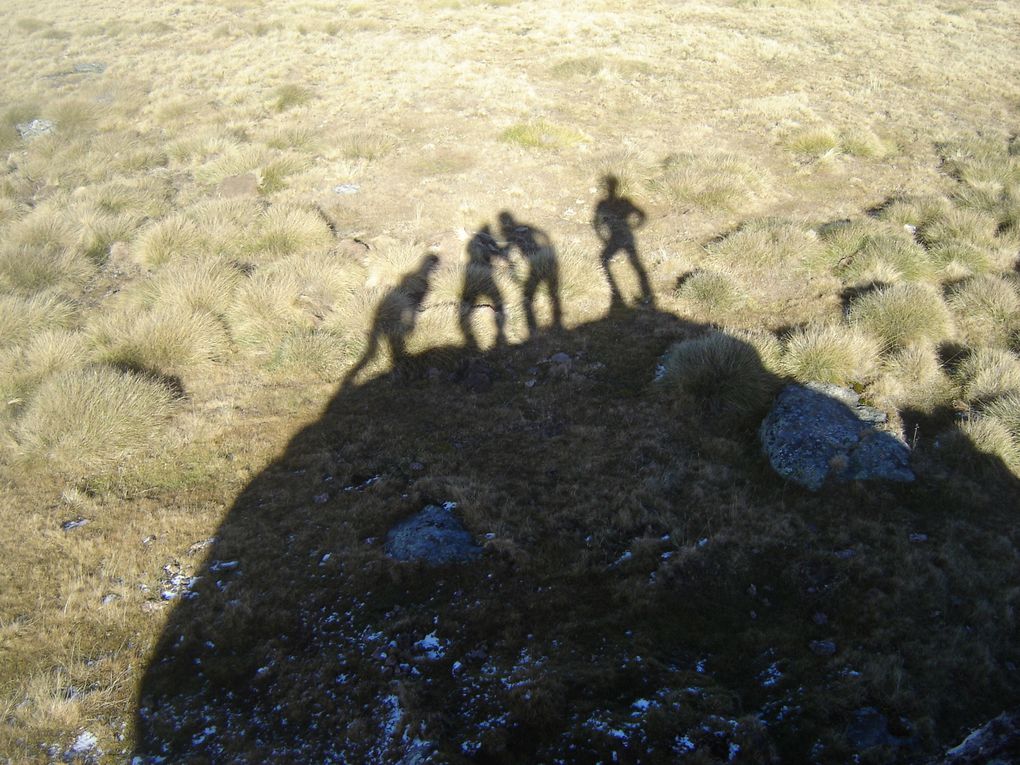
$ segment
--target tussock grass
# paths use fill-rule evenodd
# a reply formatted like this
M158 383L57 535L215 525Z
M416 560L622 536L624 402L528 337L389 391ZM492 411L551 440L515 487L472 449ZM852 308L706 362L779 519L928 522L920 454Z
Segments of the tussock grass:
M918 234L922 241L930 247L947 244L964 243L994 250L1000 243L996 237L998 226L998 220L990 214L975 210L950 207L940 215L926 222L919 227Z
M236 342L256 353L267 353L276 348L284 337L299 329L312 329L313 321L297 302L301 291L301 283L293 274L265 272L257 272L238 290L230 312L230 327Z
M802 130L794 134L790 139L788 144L791 150L796 153L814 157L819 157L829 153L835 153L840 147L839 135L831 127L814 127Z
M674 297L680 304L694 315L708 320L725 316L743 307L747 301L747 297L736 279L728 273L712 269L699 269L685 278L682 283L674 292Z
M275 111L282 112L297 106L301 106L306 104L311 101L314 95L311 90L299 84L289 83L278 87L273 91L272 100L272 106Z
M326 221L317 213L303 206L292 204L283 204L274 206L261 215L248 252L260 259L271 259L291 254L326 248L333 242L332 233Z
M353 132L338 137L336 148L340 155L349 160L365 160L370 161L379 159L391 153L397 147L397 141L393 136L377 132Z
M281 342L270 365L273 370L291 375L297 374L311 377L327 382L336 382L342 379L344 373L353 365L364 350L364 339L350 338L333 332L319 329L310 331L297 331L285 336Z
M48 377L58 372L72 369L85 365L90 357L90 348L84 336L78 332L55 329L43 331L33 336L20 348L12 347L0 352L0 417L12 416L22 409L34 390Z
M177 213L161 220L142 232L135 246L135 256L138 261L147 266L154 267L161 266L175 259L193 256L202 250L203 244L202 232L194 222L182 214Z
M31 460L45 460L48 468L59 472L80 475L109 468L119 461L150 448L161 425L169 419L173 410L173 398L170 390L164 386L134 374L121 372L105 366L94 366L54 375L39 387L16 424L14 433L22 456Z
M952 331L951 315L948 308L936 290L928 285L908 283L895 285L866 294L853 301L849 310L849 321L891 347L901 347L924 341L940 341L949 337Z
M878 212L879 219L903 226L909 225L918 228L923 228L946 215L951 208L951 204L945 197L930 195L917 195L895 198L886 203Z
M844 153L853 156L867 158L883 158L895 153L896 147L894 143L884 139L867 129L853 129L842 134L840 143L841 149Z
M715 331L690 340L681 341L670 348L663 359L665 370L661 382L708 407L712 412L720 416L740 418L759 413L769 404L780 383L778 378L767 370L757 349L743 338L720 331Z
M184 372L205 362L224 359L229 347L229 341L224 324L213 315L201 310L190 310L184 306L165 306L140 314L137 307L129 301L121 310L94 319L87 328L87 332L101 360L117 367L159 374L174 374Z
M1016 446L1020 449L1020 391L1011 391L993 400L982 407L983 416L1001 423L1008 431Z
M953 281L967 278L988 272L992 269L997 259L995 255L986 248L968 242L958 241L951 241L931 246L928 251L930 259L944 281Z
M542 119L527 122L517 123L504 130L499 137L501 141L529 149L563 149L583 142L589 139L584 133L571 127L558 124Z
M991 401L1001 396L1014 392L1020 391L1020 358L1008 351L990 348L978 348L959 363L954 371L954 377L961 389L965 400L973 404Z
M166 265L144 287L144 302L149 305L174 311L205 312L216 317L224 317L228 314L235 293L244 278L242 272L232 263L226 260L216 259L207 261L188 261Z
M34 335L47 330L65 328L71 325L75 314L74 306L66 301L51 295L34 295L27 297L0 294L0 347L19 345Z
M747 160L732 154L711 154L705 155L676 154L668 156L657 172L647 181L651 194L678 211L684 211L694 208L709 211L733 211L750 205L769 188L769 175L766 171Z
M220 183L226 177L251 173L256 177L260 191L267 193L278 191L284 187L286 178L305 169L308 165L308 159L295 152L286 152L257 145L246 145L231 150L195 170L195 179L201 183L212 184Z
M775 219L761 219L748 221L737 231L710 245L708 249L711 257L735 269L750 271L772 269L778 266L799 267L812 267L823 260L824 249L818 236L814 231L798 223Z
M848 282L858 284L922 280L931 276L934 268L925 249L915 242L911 234L900 227L863 220L825 227L822 232L826 260L832 264L833 273Z
M973 417L939 437L939 446L943 456L959 467L973 469L980 466L974 462L989 459L1000 462L1008 469L1015 473L1020 471L1020 450L1007 427L1001 422L995 419L984 417Z
M923 414L930 414L951 403L957 392L956 386L943 369L937 348L932 343L922 343L905 347L894 351L881 360L881 376L868 388L868 395L881 405L887 405L895 409L911 409Z
M82 246L83 234L70 213L56 202L43 204L9 227L0 248L0 287L10 291L28 294L49 289L56 290L71 289L81 285L94 271L94 263L87 258Z
M949 293L948 303L954 314L956 325L963 339L973 345L1008 347L1015 332L1020 331L1020 297L1015 281L992 275L984 275L956 285Z
M814 158L841 153L852 156L868 158L880 158L888 155L894 151L894 146L882 139L869 129L861 128L840 132L829 126L815 126L802 129L792 134L788 140L787 145L794 153Z
M880 342L854 326L827 324L807 327L796 331L786 338L781 367L786 374L802 382L818 381L843 385L856 382L864 382L874 377L877 371L881 349Z

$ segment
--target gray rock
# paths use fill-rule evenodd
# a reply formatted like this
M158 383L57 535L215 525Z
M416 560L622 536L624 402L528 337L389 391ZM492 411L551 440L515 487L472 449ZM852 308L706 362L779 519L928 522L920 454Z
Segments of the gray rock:
M817 491L829 481L882 480L905 482L913 481L915 477L909 465L910 452L906 444L888 432L876 428L873 410L858 406L859 397L852 390L813 383L809 386L789 385L778 396L771 411L760 426L759 435L770 464L782 476L812 491Z
M889 730L889 719L874 707L864 707L855 711L846 731L847 742L856 752L863 752L878 747L911 747L915 742L913 735L899 736L895 735ZM907 731L913 732L913 727L905 718L900 718L900 726Z
M971 733L963 742L948 751L943 759L936 760L934 765L1009 765L1020 761L1020 709L1009 712L1005 712Z
M572 360L569 354L562 352L558 352L554 354L549 358L550 362L558 364L570 364Z
M106 64L98 62L85 62L83 63L75 64L73 67L73 73L84 74L100 74L106 71Z
M831 640L820 640L818 641L811 641L809 644L809 648L815 655L822 656L834 656L837 650L837 646L835 642Z
M387 533L385 547L386 553L393 558L402 561L420 561L430 565L440 565L468 561L480 555L482 551L455 515L453 503L446 503L442 506L428 505L420 512L396 525Z
M20 137L27 140L52 133L56 127L54 122L50 120L40 119L35 119L29 122L16 124L16 129Z

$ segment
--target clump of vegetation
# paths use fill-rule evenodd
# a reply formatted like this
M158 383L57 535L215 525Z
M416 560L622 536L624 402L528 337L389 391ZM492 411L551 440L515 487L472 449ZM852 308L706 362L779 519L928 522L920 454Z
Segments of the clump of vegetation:
M204 246L202 233L194 222L182 214L174 214L154 224L142 233L135 246L136 257L142 264L152 267L162 266L174 259L193 256Z
M838 153L867 158L878 158L886 156L893 151L893 146L868 129L858 129L841 133L828 126L819 126L806 128L796 132L790 138L788 144L791 150L798 154L816 158Z
M327 222L317 213L302 206L290 204L282 204L273 206L258 219L257 226L249 246L249 253L261 259L271 259L290 254L328 248L334 238Z
M839 135L830 127L816 127L802 130L793 135L789 142L790 148L796 153L816 157L836 152L840 145Z
M882 359L879 378L868 388L868 397L896 409L910 409L919 413L931 414L940 408L950 405L957 392L957 388L943 369L938 350L933 343L919 343L895 350Z
M999 463L1013 472L1020 471L1020 450L1008 429L1002 422L992 418L977 416L969 419L940 436L938 443L942 456L961 468L978 469Z
M277 87L273 92L272 106L278 112L282 112L294 107L303 105L309 102L313 97L312 91L302 85L290 83Z
M1020 359L1009 351L990 348L978 348L969 354L959 363L954 371L954 376L962 390L965 400L972 403L986 402L1008 393L1020 391Z
M876 372L881 350L880 343L857 327L832 324L810 326L797 330L786 338L781 365L785 373L802 382L816 381L842 385L864 382L874 377Z
M20 452L25 458L43 460L58 471L78 475L103 470L126 457L146 450L159 427L168 420L173 408L173 394L167 387L144 377L103 366L92 366L53 376L37 389L15 426L15 434Z
M36 334L48 330L69 327L75 313L71 304L52 295L42 294L25 297L0 294L0 348L20 345Z
M916 229L922 228L945 215L951 207L950 202L943 196L933 196L916 195L893 198L881 207L878 214L880 219L901 226L910 226Z
M1014 335L1020 328L1020 295L1015 282L998 276L984 275L956 285L949 293L948 303L955 316L956 325L960 331L962 339L973 345L1008 347Z
M714 331L693 339L678 342L668 350L663 360L664 372L661 383L676 389L685 396L699 401L719 416L740 418L759 413L769 404L780 383L779 379L767 369L757 349L743 338L720 331Z
M769 187L768 172L741 158L730 154L695 155L691 154L674 154L666 158L659 169L648 182L651 193L674 209L684 211L694 208L708 211L733 210L749 205Z
M355 132L340 136L338 143L338 148L340 155L349 160L366 160L370 161L380 159L393 151L397 143L393 136L378 132Z
M1020 390L1008 392L1001 396L994 399L982 407L982 415L1001 423L1008 431L1018 449L1020 449Z
M865 220L832 225L822 228L822 234L825 244L826 260L831 263L834 274L848 282L858 284L882 282L913 281L925 279L933 273L933 267L924 248L915 242L911 234L901 228Z
M503 131L500 137L504 142L531 149L560 149L575 145L587 140L587 136L583 132L567 126L560 125L543 119L514 124Z
M736 280L730 275L722 271L710 269L699 269L686 277L675 291L673 296L685 307L692 311L695 315L709 319L722 317L743 306L747 299Z
M896 348L927 341L937 342L948 338L952 331L952 320L948 307L934 288L923 284L906 283L894 285L864 294L851 303L849 311L849 321L891 347Z
M771 270L778 266L794 268L810 267L822 260L823 246L816 233L809 228L799 223L777 219L761 219L750 221L742 226L739 230L709 247L709 252L713 258L733 267L748 270Z

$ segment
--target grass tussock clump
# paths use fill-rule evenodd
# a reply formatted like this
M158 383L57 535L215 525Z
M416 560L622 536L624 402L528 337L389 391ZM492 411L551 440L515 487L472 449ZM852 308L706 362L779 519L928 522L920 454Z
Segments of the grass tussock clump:
M936 345L928 343L911 345L894 351L882 360L879 378L868 388L869 397L883 405L887 404L892 408L901 410L910 409L923 414L931 414L940 408L950 405L957 393L957 388L943 368Z
M823 259L823 246L817 234L812 230L798 223L775 219L751 220L735 232L708 247L712 258L734 268L748 271L771 270L777 266L798 267L812 267Z
M297 106L305 105L312 100L314 94L307 88L301 85L293 83L288 83L278 87L273 91L271 104L274 110L278 112L282 112Z
M193 311L169 308L162 308L140 315L132 309L96 320L88 330L101 360L118 367L160 374L180 373L205 362L223 359L229 350L229 339L223 323L204 311Z
M996 419L978 416L965 421L939 437L938 446L942 457L961 469L973 470L998 464L1015 473L1020 472L1020 449L1006 426Z
M18 345L23 343L35 334L48 330L69 327L76 312L71 304L54 296L42 294L26 297L0 294L0 348Z
M675 154L666 158L659 170L648 182L650 193L679 212L697 208L708 211L732 211L749 205L767 190L769 183L767 171L735 155L725 154L696 155L692 154Z
M326 221L317 212L298 205L290 204L274 205L262 215L248 252L260 258L274 258L295 253L327 248L332 242L332 233Z
M849 311L850 323L860 328L893 349L928 341L937 342L948 338L952 331L952 319L948 308L936 290L928 285L908 283L895 285L867 293L852 302Z
M514 124L503 131L499 138L504 142L530 149L562 149L587 141L587 136L581 131L542 119Z
M984 275L956 285L949 293L948 303L953 312L962 339L972 345L1008 347L1016 332L1020 330L1020 295L1015 282L998 276Z
M881 350L880 342L854 326L827 324L818 326L810 326L793 332L785 341L781 364L784 373L802 382L823 382L841 385L870 380L876 373Z
M825 258L831 265L834 274L849 283L862 284L881 282L886 283L922 280L932 275L933 267L924 248L919 245L908 231L900 227L865 220L838 224L824 227L821 232L825 248Z
M970 403L975 404L992 401L1001 396L1020 391L1020 358L1008 351L991 348L979 348L971 353L958 364L953 375L961 389L963 398Z
M222 259L206 261L187 261L164 266L143 288L143 300L148 306L175 311L205 312L220 319L228 314L234 295L244 278L242 271L232 262Z
M355 132L340 136L337 141L337 148L341 157L350 160L366 160L370 161L379 159L389 154L395 149L397 142L394 137L383 133L373 132Z
M56 375L39 387L16 424L14 432L20 453L26 458L44 460L59 471L81 475L106 468L151 446L160 426L168 420L173 410L173 394L167 387L140 376L103 366L92 366Z
M794 133L788 140L788 146L794 153L816 159L829 155L842 154L866 158L879 158L887 156L893 152L895 147L868 129L856 129L840 133L828 126L817 126L803 129Z
M705 406L715 415L740 419L759 413L768 405L780 384L780 379L768 370L757 348L744 337L717 331L677 343L668 350L663 360L664 372L661 382Z
M1018 449L1020 449L1020 390L1005 393L982 407L982 415L987 418L995 420L1003 425L1007 429Z
M82 333L63 330L46 330L32 337L23 348L12 347L0 352L0 419L16 415L29 400L33 391L48 377L59 372L84 366L89 361L91 349Z
M364 349L364 343L343 336L327 330L318 329L309 331L297 331L283 338L270 364L272 370L290 375L301 374L326 382L337 382L356 361Z
M916 195L894 198L885 203L878 212L878 219L901 226L911 226L917 228L923 228L946 214L951 207L950 203L945 197L937 196Z
M153 267L161 266L176 258L193 256L202 250L203 246L202 234L198 226L191 220L182 214L175 214L154 224L142 233L135 247L135 258L146 266Z
M689 310L693 315L707 319L717 318L728 315L744 306L747 301L747 297L736 279L728 273L712 269L700 269L686 276L674 292L674 297L682 307Z

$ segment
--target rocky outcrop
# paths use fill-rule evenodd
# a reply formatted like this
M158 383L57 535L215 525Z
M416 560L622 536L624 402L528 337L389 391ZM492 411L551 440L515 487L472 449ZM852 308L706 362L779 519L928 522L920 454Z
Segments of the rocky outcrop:
M393 527L387 534L385 548L388 555L400 561L420 561L432 566L463 562L475 558L481 554L482 548L478 546L453 512L455 505L448 502L441 506L429 505L418 513Z
M859 405L859 396L851 390L834 386L814 383L806 385L789 385L778 396L771 411L760 426L759 435L771 466L782 476L812 491L817 491L830 482L838 483L859 480L913 481L915 476L909 465L910 451L906 444L889 432L876 427L886 418L881 411Z

